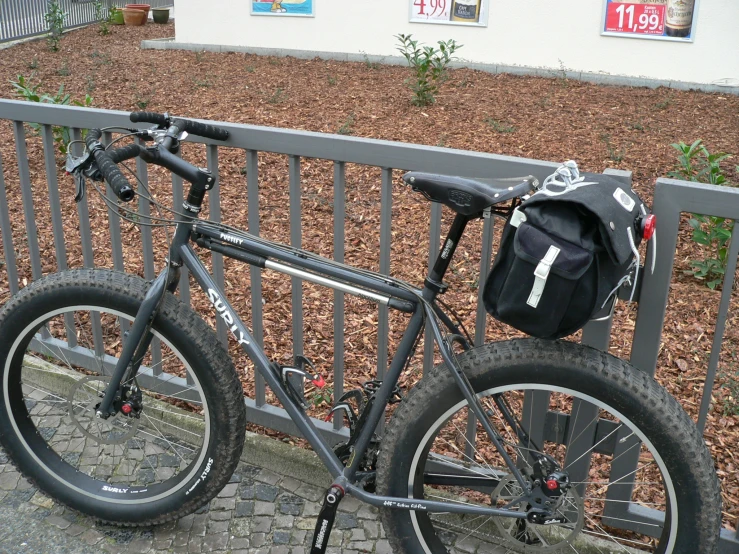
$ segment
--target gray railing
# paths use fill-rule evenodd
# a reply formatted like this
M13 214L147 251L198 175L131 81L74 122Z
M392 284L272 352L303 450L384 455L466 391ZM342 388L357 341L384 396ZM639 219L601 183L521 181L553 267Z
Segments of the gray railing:
M333 257L344 261L347 163L378 168L379 188L371 200L380 202L379 271L389 273L392 255L391 242L393 169L418 170L466 176L510 177L531 174L542 180L557 164L526 159L375 140L217 122L231 133L227 147L242 150L246 165L245 194L249 232L260 234L260 177L259 154L268 153L287 156L289 203L284 214L290 220L290 243L300 247L302 239L301 184L301 160L316 158L333 162L332 175L323 179L333 181ZM25 122L40 123L46 173L53 240L48 240L49 228L43 228L48 244L54 244L58 269L66 269L66 244L77 239L63 230L52 126L71 126L73 136L80 137L80 129L108 126L129 126L128 113L0 100L0 120L11 120L15 136L15 152L2 152L0 163L0 230L10 294L19 290L19 265L35 279L42 275L41 252L35 218ZM655 372L677 241L680 214L687 211L739 220L739 190L661 179L656 184L653 209L658 219L655 273L643 272L641 293L630 362L650 375ZM701 430L705 426L736 269L739 240L730 242L728 262L698 421ZM284 410L267 403L265 383L257 374L255 398L245 398L249 421L294 435L297 431ZM345 306L343 293L335 292L333 314L334 393L338 396L344 391ZM20 196L24 214L28 259L16 260L7 195ZM259 268L250 267L251 328L257 341L263 343L262 278ZM292 278L292 334L294 354L302 353L303 336L302 291L300 279ZM94 267L93 242L86 202L77 205L79 230L84 266ZM480 253L479 283L484 283L493 250L493 221L485 220L477 248ZM387 365L389 319L386 307L379 307L377 376L381 378ZM612 320L589 323L583 333L583 342L599 349L608 349ZM113 268L125 268L119 215L110 211L109 220ZM440 244L442 215L439 204L430 204L429 264L435 258ZM148 279L155 275L151 230L144 228L141 235L144 247L143 274ZM347 437L338 416L333 423L314 421L323 434L337 442ZM632 473L638 462L625 454L614 463L611 478ZM220 146L204 139L208 168L218 176ZM221 198L218 186L209 192L210 220L221 220ZM477 345L485 341L485 311L478 301L474 338ZM220 287L224 284L224 260L215 253L212 259L214 276ZM735 533L723 531L722 552L739 552ZM175 206L182 202L182 182L175 177L172 181ZM189 279L183 274L180 293L183 300L190 302ZM433 344L425 341L424 368L433 363ZM7 190L2 176L12 174L20 189ZM217 317L217 332L222 341L227 342L226 330ZM621 512L613 509L603 514L617 524ZM136 167L140 178L147 182L146 165L140 162ZM632 179L629 172L609 172L626 183ZM465 236L468 251L474 236ZM572 471L588 471L587 465ZM148 203L142 202L139 208L148 209Z
M48 0L0 0L0 43L25 38L42 35L49 32L49 27L45 20L48 6ZM64 23L64 30L71 29L97 22L93 0L58 0L60 7L65 14ZM104 17L107 17L109 9L114 6L122 7L127 3L136 3L123 0L102 0ZM149 4L152 8L174 6L174 0L147 0L143 3Z

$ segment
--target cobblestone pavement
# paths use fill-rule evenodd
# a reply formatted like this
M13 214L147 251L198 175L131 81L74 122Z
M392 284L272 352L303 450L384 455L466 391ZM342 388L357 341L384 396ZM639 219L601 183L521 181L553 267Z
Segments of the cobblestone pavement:
M156 527L130 529L98 524L93 518L61 506L30 485L9 462L7 457L0 449L0 553L32 553L89 552L134 553L164 552L181 553L222 552L260 554L301 554L308 553L323 490L293 478L281 476L266 469L242 463L224 490L207 506L175 522ZM347 496L341 503L330 539L328 552L350 554L360 552L391 553L390 548L378 519L377 510ZM41 530L37 533L21 532L8 523L22 521Z

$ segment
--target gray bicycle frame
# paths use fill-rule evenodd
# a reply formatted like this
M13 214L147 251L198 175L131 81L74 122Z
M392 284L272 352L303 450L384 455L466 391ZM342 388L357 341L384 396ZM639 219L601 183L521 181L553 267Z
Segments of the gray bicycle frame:
M520 500L528 500L533 505L538 505L530 486L503 447L501 436L492 426L464 373L460 370L436 320L443 313L433 302L443 287L442 280L466 225L472 218L457 214L441 252L422 289L399 285L377 273L356 270L299 250L294 250L241 232L229 231L196 219L200 207L186 202L184 208L192 215L177 214L177 227L170 247L168 265L153 282L136 316L99 409L99 415L110 413L113 397L125 374L134 376L151 340L150 328L166 292L174 293L179 283L180 267L185 266L208 296L217 312L272 390L303 436L310 444L330 473L335 483L348 493L372 505L399 509L508 517L526 519L525 512L456 503L397 497L387 497L366 492L357 482L357 472L408 358L412 356L414 345L427 320L443 360L452 373L471 410L480 422L524 492ZM412 315L362 428L356 440L353 453L345 467L302 409L293 399L265 354L190 245L191 239L203 247L249 264L291 275L376 302ZM206 182L212 184L212 179L197 179L197 168L162 149L163 165L193 183L191 192L201 188L200 201ZM484 488L494 487L499 480L493 475L485 481ZM441 321L454 332L458 333L448 317L442 316Z

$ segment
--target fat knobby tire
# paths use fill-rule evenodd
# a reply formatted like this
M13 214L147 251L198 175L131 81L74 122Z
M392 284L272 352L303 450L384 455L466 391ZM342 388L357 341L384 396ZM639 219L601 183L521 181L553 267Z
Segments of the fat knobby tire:
M176 348L189 363L199 382L210 413L211 439L201 447L207 449L199 470L191 476L186 486L160 499L141 504L127 505L82 495L42 470L19 440L9 421L8 407L0 400L0 442L21 474L42 490L60 502L103 521L119 525L134 526L160 524L193 512L214 497L230 479L237 465L243 447L246 417L242 389L232 361L212 330L195 312L168 292L153 327ZM148 284L136 276L108 270L74 270L50 275L33 283L12 298L0 311L0 377L4 377L7 355L18 333L37 318L56 309L78 305L89 305L109 308L134 316L147 291ZM190 493L185 494L202 474L203 479ZM5 397L2 390L4 379L0 379L0 399ZM205 471L208 459L211 467Z
M459 363L477 392L505 385L532 383L564 387L596 398L620 412L645 434L663 459L677 491L678 529L676 544L671 554L713 554L717 551L721 518L720 490L712 459L695 425L676 400L650 377L622 360L583 345L565 342L527 339L487 344L459 356ZM411 459L431 425L463 397L446 366L438 366L426 374L395 412L384 434L378 459L377 492L383 495L407 497ZM381 517L394 553L416 554L424 551L418 541L408 511L381 509ZM446 552L439 541L433 551Z

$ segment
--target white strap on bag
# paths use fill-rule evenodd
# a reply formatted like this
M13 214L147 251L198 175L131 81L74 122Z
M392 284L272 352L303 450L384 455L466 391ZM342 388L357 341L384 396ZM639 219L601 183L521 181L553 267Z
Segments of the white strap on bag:
M535 279L532 289L527 301L527 304L534 308L537 307L544 290L550 270L560 251L560 249L554 246L550 246L549 249L544 257L539 263L534 271Z

